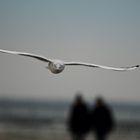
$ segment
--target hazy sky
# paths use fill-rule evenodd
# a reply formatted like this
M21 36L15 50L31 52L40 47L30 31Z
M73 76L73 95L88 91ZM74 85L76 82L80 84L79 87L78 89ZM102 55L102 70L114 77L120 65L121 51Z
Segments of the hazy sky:
M6 49L25 52L29 52L43 55L49 58L54 58L63 59L67 61L77 61L92 62L92 63L118 67L135 65L136 64L140 64L140 0L0 0L0 49ZM65 69L63 73L56 75L52 74L45 68L46 64L42 62L30 58L0 53L0 91L1 97L11 97L49 99L61 99L66 98L71 100L77 91L82 91L86 98L94 98L96 95L101 94L108 99L117 100L123 100L140 101L140 69L128 72L115 72L106 70L81 67L70 67Z

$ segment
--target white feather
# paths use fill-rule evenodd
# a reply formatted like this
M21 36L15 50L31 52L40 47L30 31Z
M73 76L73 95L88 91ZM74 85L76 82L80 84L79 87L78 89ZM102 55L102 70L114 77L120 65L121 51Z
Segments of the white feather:
M139 67L140 65L138 65L127 67L122 67L118 68L106 66L94 64L89 63L77 62L66 62L61 60L55 59L54 60L46 58L46 57L30 53L22 52L12 51L0 49L0 52L4 53L13 54L24 56L30 57L40 60L44 62L47 62L48 64L47 68L53 73L56 74L62 72L64 70L65 66L83 66L96 68L100 68L116 71L126 71L133 70Z

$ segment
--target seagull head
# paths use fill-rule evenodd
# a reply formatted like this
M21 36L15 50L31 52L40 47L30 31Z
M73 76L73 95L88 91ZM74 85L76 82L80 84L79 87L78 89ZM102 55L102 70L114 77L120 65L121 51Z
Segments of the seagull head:
M59 60L52 60L50 63L49 61L48 68L52 73L57 74L63 71L65 67L65 65L63 61Z

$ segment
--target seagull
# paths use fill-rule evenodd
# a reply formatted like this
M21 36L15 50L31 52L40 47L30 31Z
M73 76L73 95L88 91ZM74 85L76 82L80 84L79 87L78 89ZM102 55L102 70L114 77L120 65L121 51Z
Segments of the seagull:
M124 67L118 68L106 66L89 63L79 62L67 62L62 60L56 59L49 59L43 56L38 55L30 53L22 52L12 51L1 49L0 48L0 52L4 53L13 54L29 57L37 59L44 62L48 63L48 64L46 68L50 70L53 74L57 74L62 72L65 68L67 66L83 66L95 68L99 68L111 70L116 71L126 71L133 70L139 67L140 67L140 65L137 65L128 67Z

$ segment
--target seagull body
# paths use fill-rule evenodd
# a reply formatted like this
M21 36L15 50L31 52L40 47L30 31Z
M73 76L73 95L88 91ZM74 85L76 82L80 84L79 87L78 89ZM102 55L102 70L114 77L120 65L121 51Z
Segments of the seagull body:
M101 65L93 64L89 63L77 62L66 62L61 60L55 59L49 59L43 56L38 55L30 53L22 52L12 51L1 49L0 48L0 52L4 53L13 54L24 56L34 58L44 62L48 63L48 66L47 67L52 73L57 74L62 72L65 68L65 66L85 66L95 68L100 68L116 71L124 71L133 70L139 67L140 65L137 65L129 67L118 68L105 66Z

